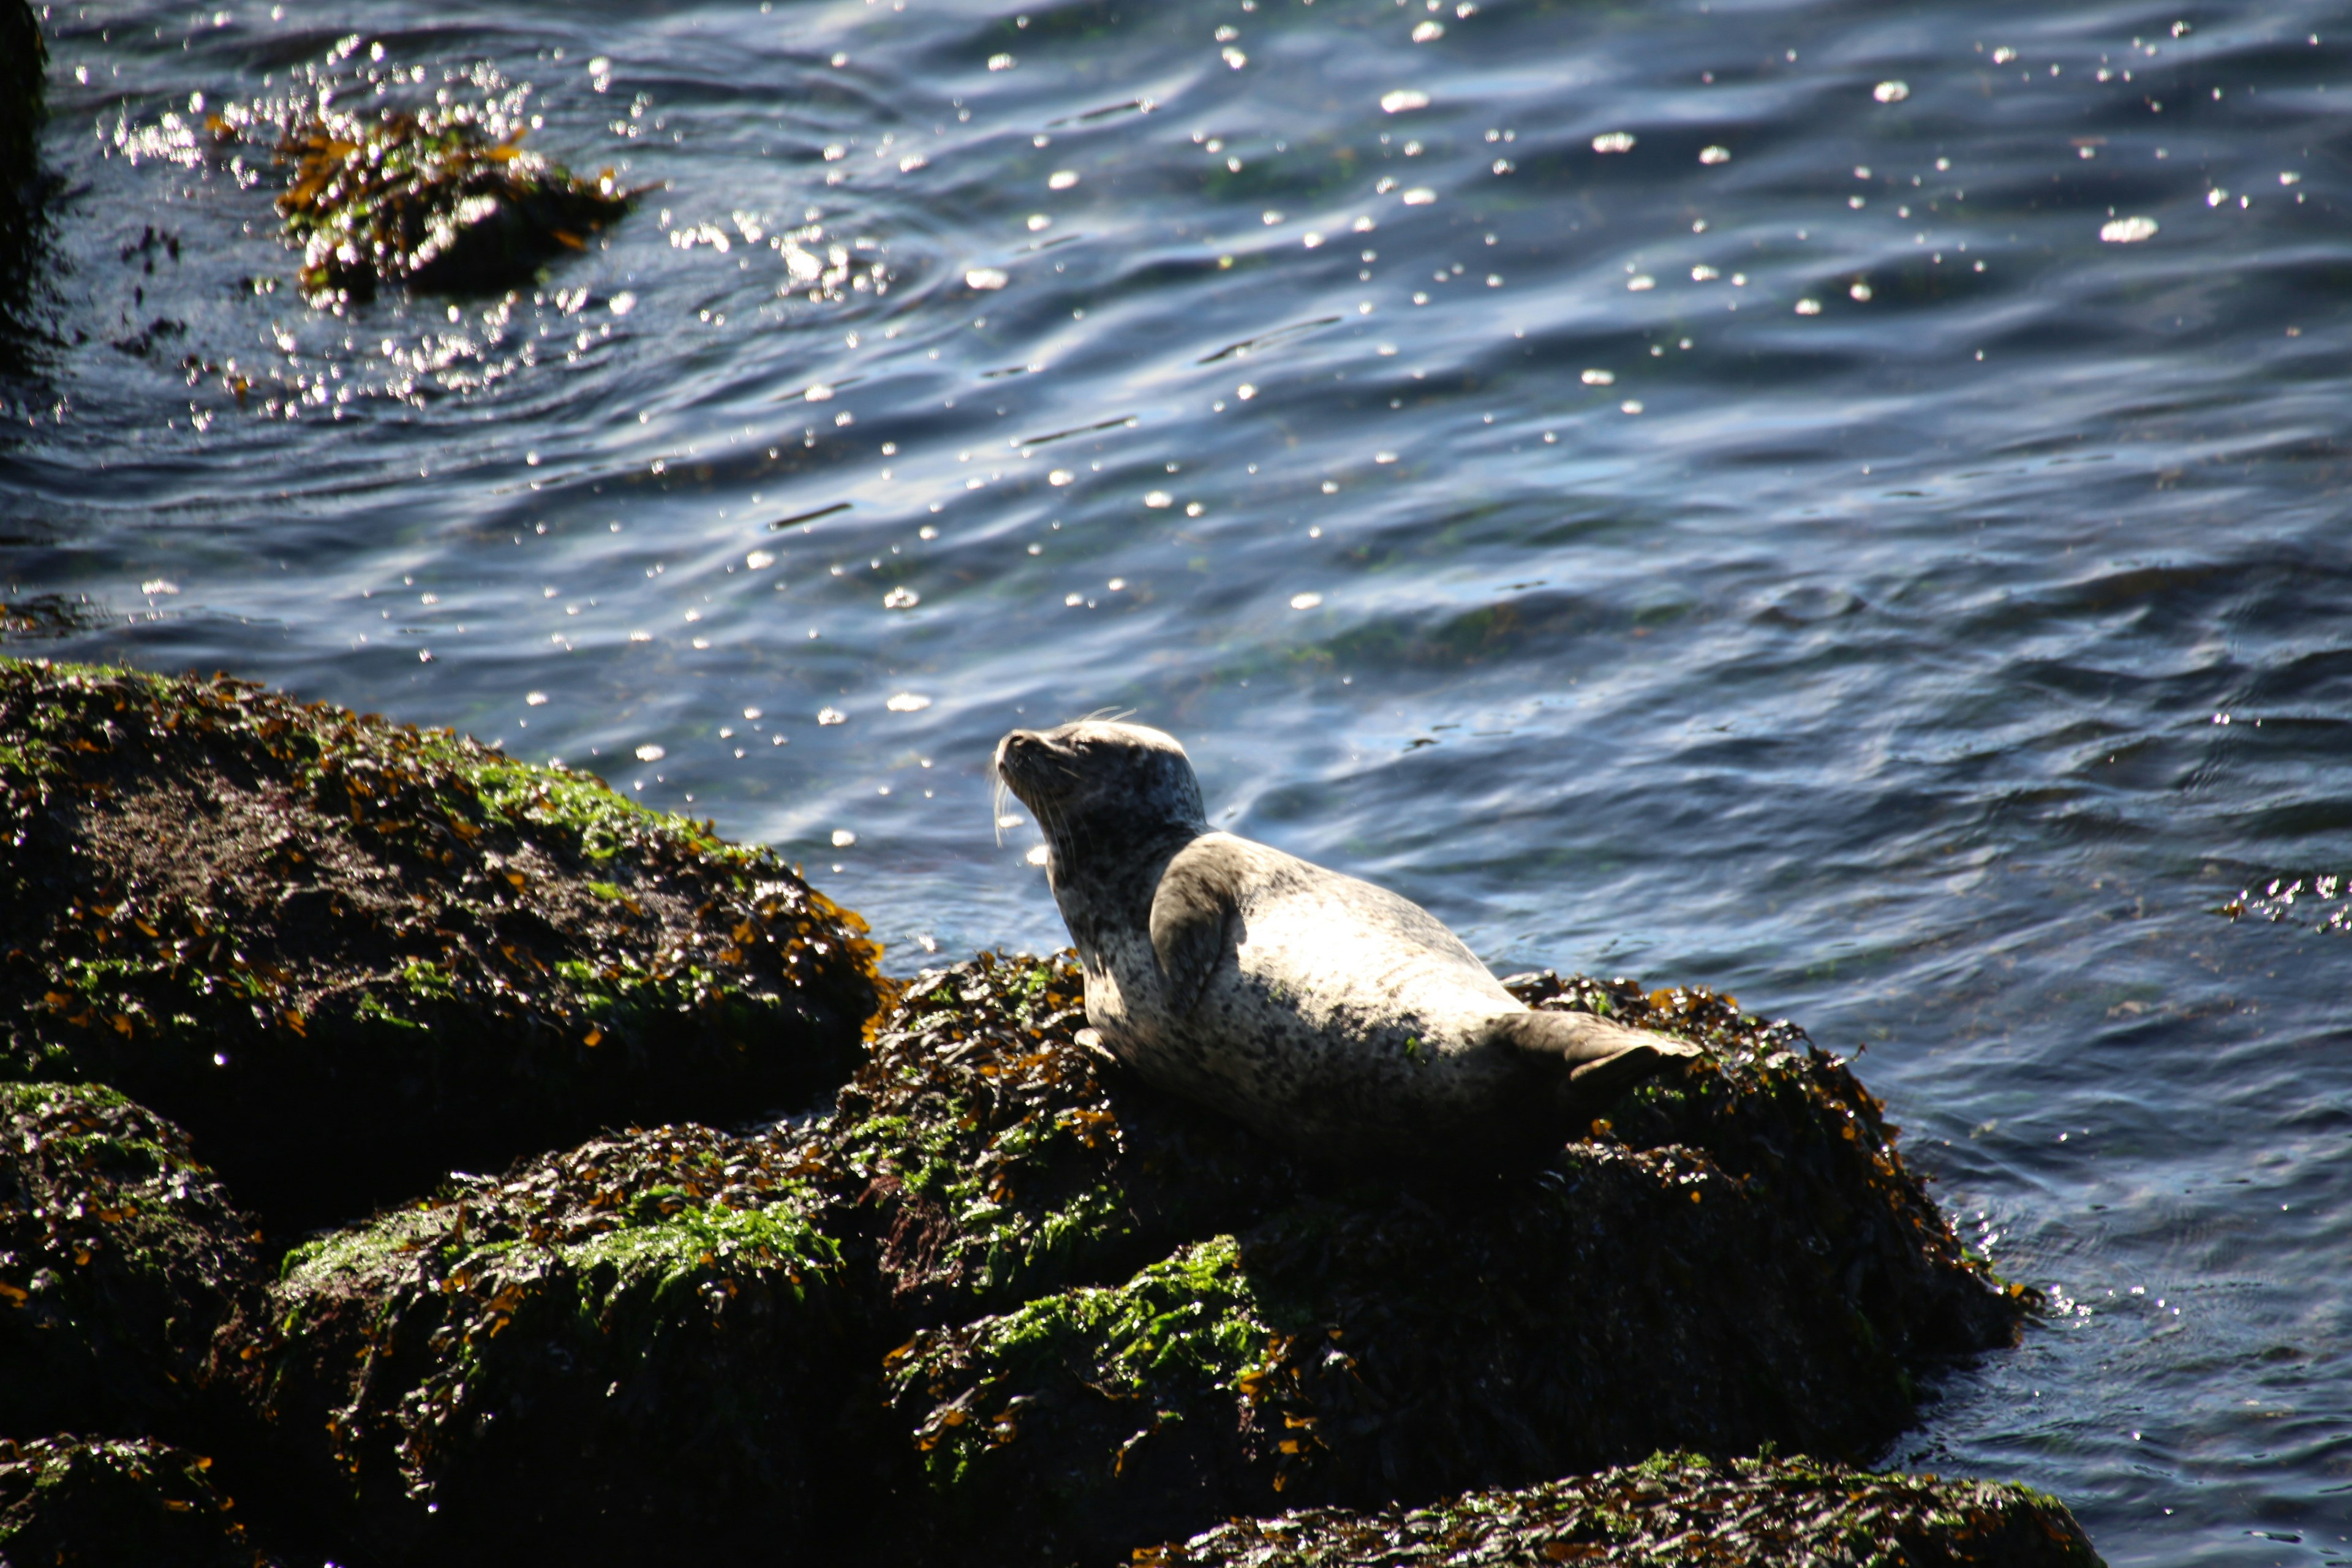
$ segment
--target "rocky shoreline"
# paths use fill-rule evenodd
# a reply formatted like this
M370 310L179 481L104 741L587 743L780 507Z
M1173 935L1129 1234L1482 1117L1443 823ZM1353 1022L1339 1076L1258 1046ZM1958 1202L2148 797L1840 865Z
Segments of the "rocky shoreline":
M982 954L901 985L881 977L862 925L771 855L624 801L586 773L526 765L466 740L214 680L0 660L0 1562L446 1563L542 1554L610 1563L688 1551L998 1564L1689 1562L1695 1536L1717 1563L2096 1563L2063 1505L2019 1487L1859 1470L1914 1419L1923 1376L2015 1341L2037 1303L1969 1256L1895 1145L1896 1131L1843 1063L1720 995L1537 973L1507 983L1530 1005L1597 1010L1706 1046L1534 1165L1471 1179L1322 1169L1130 1080L1083 1042L1079 979L1066 961Z

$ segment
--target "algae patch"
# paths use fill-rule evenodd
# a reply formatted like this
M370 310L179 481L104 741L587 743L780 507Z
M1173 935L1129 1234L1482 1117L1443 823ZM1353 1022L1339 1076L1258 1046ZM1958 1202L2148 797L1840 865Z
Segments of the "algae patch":
M1694 1454L1669 1454L1637 1466L1512 1490L1476 1491L1417 1508L1361 1512L1315 1509L1262 1520L1236 1520L1188 1541L1134 1552L1136 1568L1390 1568L1439 1562L1461 1568L1519 1568L1529 1563L1581 1563L1602 1568L1662 1568L1700 1561L1759 1568L2095 1568L2100 1561L2070 1512L2057 1500L2021 1486L1905 1474L1873 1474L1803 1459L1717 1462Z
M367 298L382 281L445 293L491 292L527 285L550 261L587 249L592 237L629 211L636 194L623 188L610 169L591 182L520 144L526 127L493 127L474 106L460 104L406 111L389 108L361 113L324 106L298 115L286 128L277 155L289 169L289 186L276 201L289 241L301 247L300 285L312 297Z

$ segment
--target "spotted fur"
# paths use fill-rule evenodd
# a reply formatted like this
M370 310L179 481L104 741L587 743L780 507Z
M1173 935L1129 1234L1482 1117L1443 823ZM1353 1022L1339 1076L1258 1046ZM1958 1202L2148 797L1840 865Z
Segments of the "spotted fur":
M1396 894L1208 826L1190 759L1172 737L1140 725L1087 720L1045 731L1013 731L997 747L996 773L1036 816L1047 837L1049 880L1084 967L1088 1020L1108 1048L1147 1079L1307 1151L1336 1157L1496 1152L1575 1129L1686 1045L1582 1014L1530 1011L1510 995L1457 936L1424 910Z

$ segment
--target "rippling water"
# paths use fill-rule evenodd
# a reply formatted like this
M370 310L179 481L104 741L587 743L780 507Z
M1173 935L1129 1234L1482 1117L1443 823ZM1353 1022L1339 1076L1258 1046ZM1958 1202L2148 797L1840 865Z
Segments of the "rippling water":
M899 970L979 946L1061 944L1027 822L992 823L985 757L1006 727L1123 707L1185 739L1221 824L1399 888L1449 919L1500 971L1546 964L1716 984L1853 1050L1974 1239L2061 1304L2020 1350L1954 1374L1895 1463L2028 1479L2065 1498L2114 1563L2352 1563L2352 1066L2346 1052L2352 938L2319 931L2352 865L2352 414L2347 197L2352 16L2324 5L1592 5L1349 0L992 5L920 0L728 5L51 5L55 250L35 375L0 384L0 582L19 650L233 671L596 769L624 789L780 847L877 924ZM201 121L329 86L344 101L488 100L533 125L530 146L650 187L640 211L527 296L309 309L274 233L268 142L215 147ZM2281 896L2234 925L2213 910L2277 879Z

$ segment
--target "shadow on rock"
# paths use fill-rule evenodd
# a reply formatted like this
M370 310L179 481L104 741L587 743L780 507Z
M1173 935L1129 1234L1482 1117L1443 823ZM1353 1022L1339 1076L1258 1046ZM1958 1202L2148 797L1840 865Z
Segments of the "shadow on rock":
M202 1416L194 1410L214 1332L240 1303L257 1299L260 1269L250 1219L236 1210L210 1171L193 1157L185 1133L101 1086L0 1084L0 1432L25 1434L61 1430L184 1434Z
M62 1436L24 1442L0 1441L0 1562L45 1568L107 1568L131 1564L170 1564L172 1568L276 1568L279 1560L257 1548L231 1511L236 1500L219 1491L208 1474L211 1459L151 1440L114 1441Z

